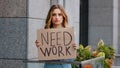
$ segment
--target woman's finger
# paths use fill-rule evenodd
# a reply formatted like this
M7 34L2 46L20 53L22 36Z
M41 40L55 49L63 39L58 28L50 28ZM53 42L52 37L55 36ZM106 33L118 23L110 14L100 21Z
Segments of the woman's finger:
M74 43L73 46L74 49L77 49L76 43Z
M39 43L38 39L37 41L36 39L35 43Z
M35 42L37 47L41 46L40 45L40 41L36 40Z

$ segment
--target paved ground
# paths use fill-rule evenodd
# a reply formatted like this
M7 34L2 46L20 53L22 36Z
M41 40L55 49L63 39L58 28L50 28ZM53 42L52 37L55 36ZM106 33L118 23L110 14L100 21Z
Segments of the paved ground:
M114 66L111 68L120 68L120 66Z

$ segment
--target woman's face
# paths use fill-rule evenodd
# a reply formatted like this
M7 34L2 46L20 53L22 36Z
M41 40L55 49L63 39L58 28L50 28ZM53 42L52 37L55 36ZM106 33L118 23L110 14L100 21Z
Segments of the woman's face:
M53 25L62 25L63 20L63 16L61 10L59 9L54 9L53 13L52 14L52 21Z

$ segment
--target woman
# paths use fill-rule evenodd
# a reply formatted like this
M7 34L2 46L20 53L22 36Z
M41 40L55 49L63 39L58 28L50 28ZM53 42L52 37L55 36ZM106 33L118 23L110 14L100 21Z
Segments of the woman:
M44 28L46 29L57 28L64 28L68 27L68 18L63 8L61 7L63 6L58 5L55 5L51 6L51 7L48 13L46 20L46 24ZM55 64L45 63L45 64L44 68L71 68L71 64ZM38 40L36 40L36 46L39 47L40 45L40 41ZM73 59L68 59L66 60L51 60L54 61L70 61ZM73 47L76 49L76 44L74 43Z

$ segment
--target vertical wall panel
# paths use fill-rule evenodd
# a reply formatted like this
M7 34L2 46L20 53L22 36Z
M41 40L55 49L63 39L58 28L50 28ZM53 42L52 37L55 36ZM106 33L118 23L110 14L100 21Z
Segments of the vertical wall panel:
M50 5L50 0L29 0L28 4L29 2L29 9L28 7L29 12L28 15L29 13L28 17L29 15L28 22L28 39L27 37L28 44L28 48L27 46L28 51L27 58L30 60L38 60L38 52L37 48L35 44L36 38L36 33L37 29L39 29L44 28L46 16L47 16L48 12L49 9L51 4ZM44 68L44 63L29 63L28 61L27 66L27 68Z
M50 0L29 0L29 7L28 8L29 12L28 10L29 14L29 18L33 18L36 19L34 18L41 19L45 19L47 15L47 13L50 7Z
M113 0L89 0L89 33L88 31L89 35L89 44L93 46L91 47L95 47L96 46L98 41L101 39L103 39L103 41L107 44L113 44Z
M80 13L80 8L79 10L80 6L80 0L64 0L65 4L64 7L65 5L65 10L68 16L68 21L69 27L74 27L75 37L75 41L77 44L78 46L79 44L79 27L80 19L79 21Z
M0 18L0 58L16 58L25 59L26 55L26 41L27 35L26 37L27 32L26 29L27 31L26 27L27 29L26 24L27 26L26 21L26 19L24 18Z
M120 39L120 0L118 0L118 52L120 55L120 41L119 43Z
M25 67L25 63L23 63L21 59L26 59L27 53L27 17L26 19L27 15L27 8L26 10L27 4L26 5L27 1L28 0L0 0L0 68L23 68Z

